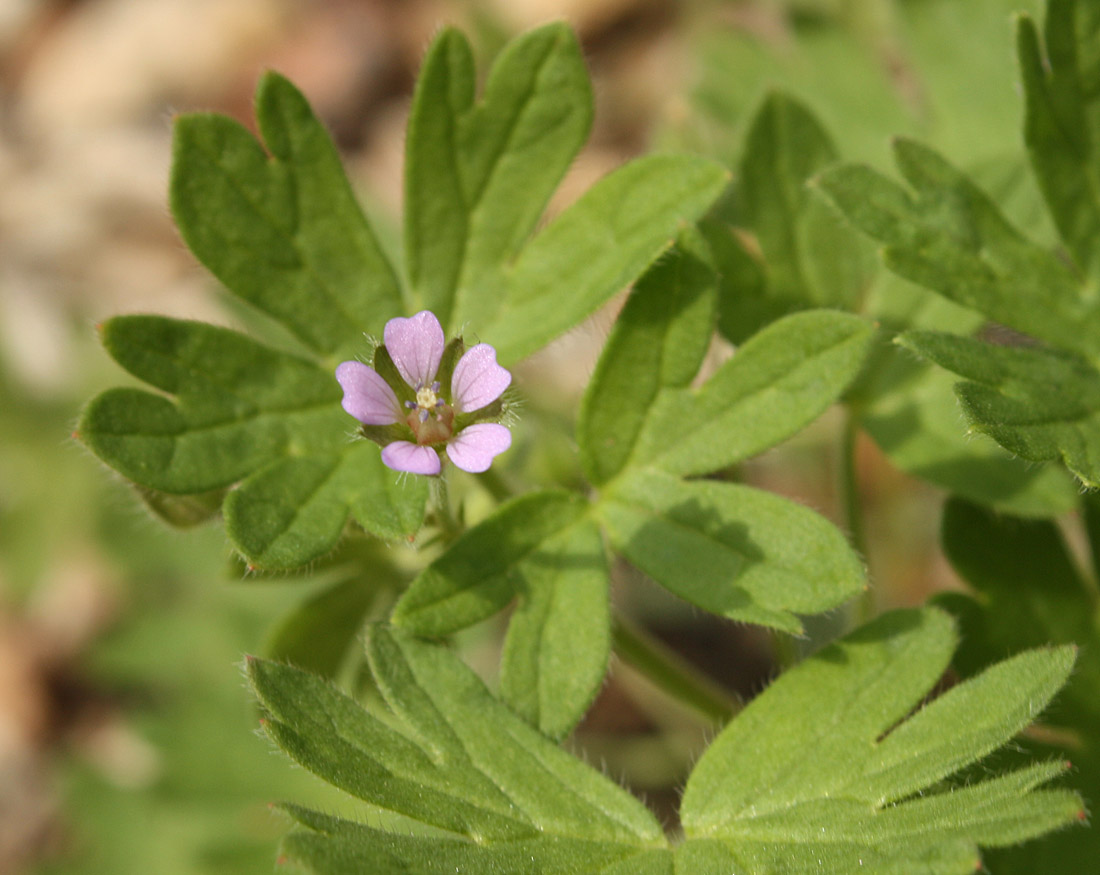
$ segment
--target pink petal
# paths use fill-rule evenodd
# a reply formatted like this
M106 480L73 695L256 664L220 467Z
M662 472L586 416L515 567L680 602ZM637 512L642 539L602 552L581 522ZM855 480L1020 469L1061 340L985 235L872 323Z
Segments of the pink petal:
M486 471L490 466L494 457L508 449L511 444L511 435L509 429L502 425L489 423L472 424L461 431L446 447L446 452L453 463L458 467L468 472L479 473Z
M469 412L480 409L498 399L511 382L511 373L497 364L495 348L483 343L474 346L465 353L456 365L452 379L452 397L454 405L460 412Z
M365 424L372 425L386 425L396 423L402 419L399 401L391 388L379 374L363 363L356 361L347 361L340 364L335 371L336 378L344 391L342 405L346 412Z
M435 450L430 447L418 445L405 441L396 441L385 446L381 452L381 458L384 464L393 470L425 475L436 475L440 473L441 466L439 457Z
M443 330L437 318L429 311L422 311L409 319L400 317L389 320L384 329L384 344L398 370L409 385L414 388L430 385L436 374L445 345Z

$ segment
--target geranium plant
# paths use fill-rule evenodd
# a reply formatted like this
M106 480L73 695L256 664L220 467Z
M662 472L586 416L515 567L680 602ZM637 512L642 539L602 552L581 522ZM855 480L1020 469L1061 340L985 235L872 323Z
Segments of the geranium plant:
M1064 872L1095 855L1083 796L1099 787L1096 593L1068 556L1052 519L1080 504L1094 550L1100 539L1096 501L1075 489L1100 484L1100 360L1095 283L1100 209L1092 187L1070 181L1096 176L1097 20L1086 3L1051 0L1044 48L1030 19L1019 20L1028 152L1062 242L1052 248L1015 229L977 184L926 145L899 139L895 156L909 189L870 167L841 162L820 121L798 100L774 91L756 109L733 169L707 156L657 153L626 163L540 227L547 202L588 135L593 101L578 43L564 24L522 35L499 54L478 96L472 49L457 30L442 30L424 58L407 128L402 266L381 243L357 205L330 140L296 87L275 73L261 80L255 107L262 142L222 115L178 118L170 203L185 242L227 289L265 316L266 342L234 330L155 316L119 316L100 327L107 352L152 389L114 388L92 400L77 434L168 520L223 517L228 537L252 574L349 563L356 571L300 606L246 669L267 736L299 765L370 806L360 821L283 803L293 822L281 859L315 872L601 872L605 873L974 872L989 848L1009 872L1050 832ZM685 784L675 834L638 799L562 746L603 686L613 652L720 729ZM954 492L943 521L947 554L977 591L871 619L851 453L862 427L900 468ZM771 629L779 642L805 634L804 618L863 600L846 633L785 671L746 707L685 669L615 607L608 588L619 567L630 567L704 612ZM587 318L629 288L579 405L569 465L540 465L540 425L518 415L527 389L513 366ZM847 534L810 507L740 482L737 466L800 432L837 404L842 408L851 514ZM509 608L496 681L488 687L448 639ZM988 321L1016 329L1009 344L989 343ZM1078 664L1049 724L1035 724ZM706 357L718 335L734 348L716 364ZM883 242L880 270L862 234ZM365 642L362 672L342 671Z

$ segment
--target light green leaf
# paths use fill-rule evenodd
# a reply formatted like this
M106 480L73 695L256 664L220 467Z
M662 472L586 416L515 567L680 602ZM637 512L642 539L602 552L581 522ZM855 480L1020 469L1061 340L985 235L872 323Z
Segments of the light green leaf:
M837 399L862 367L873 337L872 325L856 316L832 311L810 311L789 315L768 326L743 345L700 389L671 389L660 394L647 419L630 462L631 466L650 465L680 475L701 475L725 468L771 447L806 427Z
M969 179L932 150L907 139L895 141L895 157L900 171L913 188L913 193L866 166L846 165L825 171L817 183L859 229L885 244L882 253L886 265L898 274L1028 335L1088 354L1100 351L1100 310L1086 299L1074 274L1056 255L1029 241L1006 221L995 205Z
M526 246L507 277L507 291L503 306L484 336L492 337L502 364L513 364L578 323L639 276L669 246L682 228L700 218L727 186L729 173L715 162L693 156L650 155L631 162L598 181Z
M755 234L764 259L771 316L765 321L752 321L750 312L740 313L742 297L736 289L723 298L723 321L737 324L736 341L742 340L772 320L792 310L814 307L855 308L865 283L862 267L864 254L855 235L805 183L837 158L833 144L813 114L793 97L772 91L765 99L749 127L740 167L737 192L741 218ZM752 297L743 299L752 308Z
M594 485L601 485L619 473L628 461L651 406L663 389L686 387L697 372L707 351L714 328L716 301L716 277L697 235L685 236L639 280L618 317L582 401L577 424L577 438L586 475Z
M596 507L615 548L645 573L677 595L709 611L738 620L772 626L797 634L803 628L794 613L816 613L838 606L866 586L862 566L841 533L820 515L779 496L739 485L714 481L685 482L658 471L638 471L620 478Z
M908 332L899 336L898 343L968 380L955 387L969 426L985 433L1014 454L1032 461L1059 459L1089 487L1100 485L1100 398L1100 373L1089 363L1076 355L1038 348L993 346L973 339L931 332Z
M516 568L520 577L517 607L510 620L501 660L500 695L514 710L551 738L562 738L570 732L588 708L603 682L610 651L610 618L608 602L608 572L599 528L584 518L547 539Z
M1059 231L1083 274L1095 280L1100 272L1097 244L1100 234L1100 107L1098 96L1100 77L1096 47L1100 32L1100 18L1093 3L1070 0L1050 0L1045 25L1045 58L1034 21L1024 14L1018 19L1017 46L1026 101L1025 140L1035 173Z
M429 486L425 478L404 476L383 465L378 446L362 439L333 452L289 457L260 469L229 494L224 507L227 533L254 567L268 569L292 568L324 555L337 544L350 514L371 534L390 541L415 535L423 521Z
M369 665L388 708L382 720L319 678L293 668L250 658L247 676L268 715L263 727L275 742L303 767L360 799L454 834L455 840L486 847L505 843L560 839L619 845L620 856L666 846L660 827L643 805L614 783L556 746L490 694L481 681L446 648L420 641L405 633L376 625L368 640Z
M973 595L955 592L938 596L937 601L957 616L964 636L952 665L963 676L972 676L1004 655L1050 642L1076 644L1081 652L1069 682L1046 719L1054 731L1038 733L1026 744L1028 756L1067 758L1074 765L1065 782L1091 800L1100 792L1100 638L1095 621L1098 600L1094 589L1082 577L1058 527L1052 522L1016 519L954 499L945 506L942 531L944 551L956 571L976 589ZM990 859L991 871L1037 875L1088 870L1100 853L1100 839L1094 830L1067 830Z
M1006 743L1042 710L1069 675L1075 656L1070 648L1031 651L1004 662L908 715L943 672L955 643L954 628L945 613L927 609L890 613L847 636L783 675L726 727L696 766L685 789L681 816L688 842L701 838L723 843L735 858L759 871L857 872L863 859L877 871L908 871L971 872L978 861L975 845L1006 845L1070 823L1081 811L1081 799L1069 791L1034 789L1064 771L1064 763L1041 764L988 779L954 784L937 784Z
M177 118L170 194L173 215L189 248L231 291L277 320L309 347L323 354L357 351L364 332L379 332L387 319L401 314L401 295L393 269L386 260L353 195L332 142L301 94L285 78L270 72L260 82L256 99L257 121L267 152L242 125L221 115L189 114Z
M958 495L1021 516L1049 517L1066 513L1077 505L1077 490L1071 478L1060 467L1035 464L1012 456L983 434L967 434L960 424L958 405L953 389L957 379L947 372L917 360L895 347L886 347L886 359L873 371L878 387L870 388L871 398L858 405L862 426L899 469Z
M467 323L483 327L501 302L501 272L528 238L554 189L587 137L592 115L591 90L579 46L569 26L557 22L530 32L510 43L493 64L481 102L474 103L475 80L473 58L465 38L452 28L440 32L424 61L413 102L406 141L406 254L410 281L423 306L432 310L453 333Z
M499 507L494 514L462 535L418 576L395 606L391 619L397 625L426 636L445 635L487 618L510 602L531 573L536 582L545 576L545 565L559 561L546 543L582 519L587 511L587 502L579 496L561 492L535 492L516 498ZM559 545L569 544L566 537Z

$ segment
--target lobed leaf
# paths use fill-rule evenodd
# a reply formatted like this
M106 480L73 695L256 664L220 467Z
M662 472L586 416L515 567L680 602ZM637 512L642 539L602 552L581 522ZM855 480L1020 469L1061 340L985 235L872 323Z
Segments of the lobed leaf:
M856 227L884 244L882 255L887 266L901 276L933 290L992 319L1037 338L1089 355L1100 350L1100 311L1085 295L1075 275L1055 254L1031 242L1010 225L989 198L972 181L929 148L901 138L895 142L894 153L900 171L912 187L911 192L866 166L844 165L822 172L817 183Z
M1095 460L1100 457L1100 375L1094 366L1077 355L1033 347L1001 347L953 335L930 332L908 332L899 336L898 343L968 380L955 388L970 427L985 433L1014 454L1034 462L1060 459L1086 486L1100 485L1100 469Z
M577 438L581 453L581 463L590 482L598 486L613 478L628 463L651 407L662 390L687 386L698 371L709 345L714 328L716 302L715 275L697 235L686 235L639 280L617 319L582 400L577 423Z
M504 302L485 336L493 338L502 364L513 364L580 322L641 274L668 247L683 227L697 221L727 187L729 173L714 161L687 155L650 155L632 161L597 182L526 246L508 273Z
M239 123L216 114L187 114L176 119L170 194L172 212L189 249L232 292L278 321L310 348L325 355L352 354L361 346L363 331L379 333L386 320L402 313L401 292L394 271L382 252L352 192L332 142L304 98L289 81L273 72L262 78L256 96L256 115L263 146Z
M416 532L423 518L427 487L421 479L398 481L398 475L381 465L377 447L365 441L353 442L348 435L348 417L339 406L340 388L331 374L309 361L268 348L234 331L206 324L152 316L123 316L108 321L101 328L102 341L113 358L134 375L176 399L129 387L109 390L92 401L82 415L77 432L100 459L147 490L178 495L201 495L244 481L226 495L223 507L228 535L250 564L258 568L293 568L318 558L336 545L350 514L378 538L397 539Z
M263 726L278 745L305 768L359 798L455 834L465 842L483 845L499 841L520 841L554 837L620 845L623 855L665 846L660 827L644 806L621 788L554 745L490 694L481 681L447 649L418 640L398 630L375 626L367 643L371 670L389 709L382 721L319 678L296 669L256 659L248 660L248 677L269 717Z
M508 604L526 582L545 579L546 568L569 560L567 556L559 557L553 546L568 547L569 536L555 542L554 538L581 521L587 512L587 501L571 493L546 491L530 493L503 504L488 518L464 533L438 558L418 575L395 606L391 618L393 624L425 636L441 636L483 620ZM580 566L593 567L592 556L580 558Z
M174 402L163 396L132 388L111 389L94 399L80 418L79 435L103 461L139 485L173 494L199 493L228 486L259 467L294 451L331 449L345 442L346 417L339 408L339 387L330 374L310 362L261 345L236 332L202 323L151 316L116 316L101 327L101 339L109 354L133 375L177 398Z
M412 106L406 140L405 207L405 248L410 282L422 305L432 310L452 334L468 323L483 327L500 303L502 268L511 261L531 233L551 194L586 139L592 118L592 96L587 74L573 31L561 22L530 31L507 45L491 68L481 102L474 102L475 75L471 49L459 31L445 28L436 38L423 63Z
M848 872L872 862L876 871L912 871L919 861L929 873L970 871L979 861L975 844L1003 846L1068 823L1081 813L1081 799L1067 790L1032 790L1065 770L1062 763L1041 764L959 787L935 784L1005 743L1040 712L1068 676L1076 655L1070 647L1033 651L999 664L974 680L961 684L906 719L914 704L928 692L946 666L955 642L954 626L943 612L928 609L890 613L846 636L782 676L728 725L696 765L685 790L681 814L688 843L702 839L724 844L733 859L756 871L802 870L813 861L814 871Z
M653 404L629 462L633 466L651 466L684 476L705 474L731 466L786 439L817 418L848 386L864 363L873 335L872 326L857 316L831 311L808 311L787 316L768 326L747 342L700 388L669 389L661 393Z
M865 587L863 567L841 533L820 515L779 496L735 484L712 481L685 482L659 471L643 470L623 476L596 506L614 547L642 571L680 597L711 612L745 622L759 623L797 634L803 628L794 613L817 613L837 606Z

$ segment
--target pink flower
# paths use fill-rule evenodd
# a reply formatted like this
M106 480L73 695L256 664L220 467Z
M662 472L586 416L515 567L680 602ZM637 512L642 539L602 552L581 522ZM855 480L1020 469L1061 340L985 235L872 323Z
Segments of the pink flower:
M423 311L410 318L394 318L384 326L383 345L375 354L375 369L357 361L345 361L336 368L336 377L344 391L343 408L363 424L363 434L383 445L382 460L391 469L426 475L440 474L443 448L453 464L466 471L477 473L487 470L495 456L511 447L511 434L506 426L485 419L499 419L502 411L501 396L510 384L512 375L497 363L494 347L479 343L456 358L463 348L461 340L446 344L441 324L431 312ZM390 372L388 381L376 368L390 362L397 373ZM449 392L444 391L438 378L449 373Z

